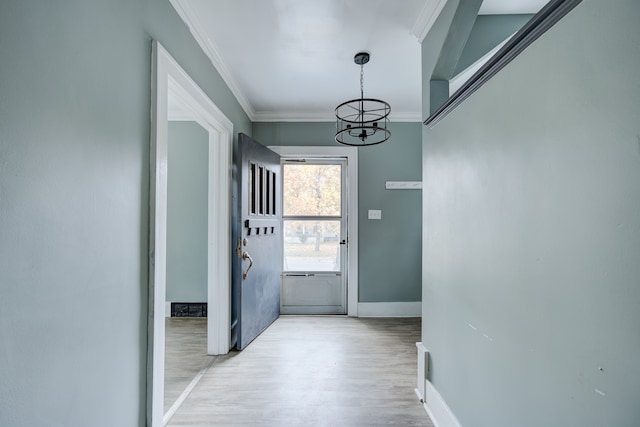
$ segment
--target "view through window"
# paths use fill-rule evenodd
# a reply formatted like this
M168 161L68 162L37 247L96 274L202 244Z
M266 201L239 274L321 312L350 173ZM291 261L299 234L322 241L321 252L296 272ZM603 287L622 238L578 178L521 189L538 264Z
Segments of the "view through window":
M340 253L342 206L342 166L338 164L312 164L306 163L284 163L283 168L283 207L284 271L294 272L323 271L340 271Z

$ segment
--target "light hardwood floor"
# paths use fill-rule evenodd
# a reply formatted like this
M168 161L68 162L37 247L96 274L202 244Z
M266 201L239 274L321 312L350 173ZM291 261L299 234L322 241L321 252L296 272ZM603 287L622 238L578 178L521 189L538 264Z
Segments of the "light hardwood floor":
M165 325L165 383L164 412L166 413L178 398L185 390L200 371L209 367L214 361L216 357L207 355L207 318L172 317L174 318L166 318Z
M416 377L416 351L415 342L420 340L420 319L361 319L336 316L282 316L243 351L217 357L214 362L169 422L171 426L433 426L414 393ZM172 345L169 333L167 345Z

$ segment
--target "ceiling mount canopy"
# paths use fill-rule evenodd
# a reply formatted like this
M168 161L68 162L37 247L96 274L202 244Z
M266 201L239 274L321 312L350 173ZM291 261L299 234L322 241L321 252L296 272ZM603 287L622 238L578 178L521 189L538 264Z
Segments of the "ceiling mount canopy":
M360 98L347 101L337 106L334 112L337 118L335 140L340 144L352 146L366 146L379 144L390 139L391 133L388 129L391 106L387 102L377 99L363 97L363 71L364 65L370 61L370 54L366 52L358 52L354 58L354 62L360 66Z

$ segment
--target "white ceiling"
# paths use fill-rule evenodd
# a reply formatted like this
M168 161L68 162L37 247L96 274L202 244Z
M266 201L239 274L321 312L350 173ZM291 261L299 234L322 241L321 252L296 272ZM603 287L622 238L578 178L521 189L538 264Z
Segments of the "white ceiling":
M446 0L170 0L253 121L295 121L334 120L334 107L345 100L359 97L360 67L353 62L353 56L361 50L371 53L371 61L364 66L364 97L380 98L390 103L392 108L391 119L395 121L421 121L421 50L419 37L432 22ZM485 0L480 13L532 13L548 0Z
M478 14L535 14L549 1L547 0L483 0L482 5Z

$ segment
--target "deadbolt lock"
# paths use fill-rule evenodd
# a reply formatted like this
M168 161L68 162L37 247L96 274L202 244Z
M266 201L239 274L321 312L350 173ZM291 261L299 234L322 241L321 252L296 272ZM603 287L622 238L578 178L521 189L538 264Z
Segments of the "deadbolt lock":
M245 248L248 244L248 240L246 238L242 239L243 238L238 238L238 241L236 249L235 248L236 255L238 258L242 258L243 256L242 249L243 245Z
M242 256L242 239L240 238L238 238L238 241L237 246L235 251L238 258L241 258Z

